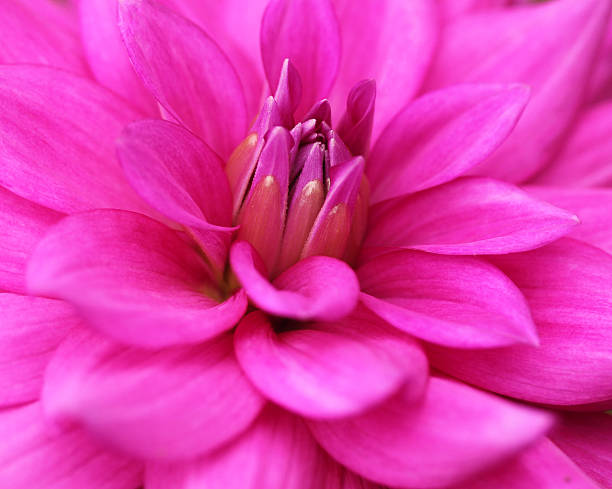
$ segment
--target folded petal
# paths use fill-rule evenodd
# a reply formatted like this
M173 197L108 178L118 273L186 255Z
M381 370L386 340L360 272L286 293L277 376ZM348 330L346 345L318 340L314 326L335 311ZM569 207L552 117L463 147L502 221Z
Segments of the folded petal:
M567 236L590 243L612 254L612 189L584 189L526 186L525 190L529 193L556 206L567 210L577 215L580 220L580 224L572 229Z
M85 331L79 335L74 335L61 345L47 369L42 399L47 416L61 422L76 422L104 442L139 458L164 460L191 457L215 448L242 432L258 414L264 402L241 372L234 355L231 336L225 335L193 347L178 347L152 351L121 346L89 331Z
M499 488L510 489L557 489L561 488L572 489L601 489L598 485L576 466L574 462L564 454L549 439L544 439L521 453L516 459L485 474L480 475L467 483L456 486L452 489L495 489Z
M123 97L144 114L152 116L160 115L155 101L136 74L131 64L118 27L117 0L79 0L79 19L84 50L90 68L97 81Z
M562 417L561 421L550 436L553 442L559 447L589 476L607 489L612 488L612 416L600 413L588 414L584 413L572 414L568 413Z
M359 289L358 281L352 269L345 262L326 256L313 256L300 261L285 271L272 282L268 281L261 265L261 260L251 245L244 241L238 241L231 247L230 260L232 269L249 297L257 306L270 314L302 320L316 319L321 320L332 320L342 318L351 312L357 304Z
M612 102L606 102L594 106L583 112L566 139L565 144L559 155L530 182L539 185L554 185L570 187L612 186L612 166L610 162L612 158L612 142L609 136L612 130Z
M24 198L62 212L74 212L95 208L107 207L140 210L147 208L127 183L115 158L114 141L124 126L139 116L120 99L94 83L66 72L39 66L0 66L0 141L0 184Z
M284 60L288 58L297 70L302 80L302 99L297 111L297 120L301 118L314 103L327 96L338 73L340 61L340 37L338 21L331 0L271 0L266 9L262 21L260 42L264 68L271 93L276 89Z
M563 238L557 242L534 251L495 257L492 261L519 287L527 299L540 339L539 348L518 345L505 348L480 351L448 350L432 346L428 347L432 364L438 368L470 383L505 395L539 403L566 406L584 405L599 403L612 407L612 384L609 379L612 368L612 350L609 333L612 327L612 291L609 286L612 280L612 256L585 243L567 238Z
M373 0L361 1L358 9L351 0L333 0L339 18L342 46L342 56L339 73L331 98L335 112L341 112L349 92L356 83L365 79L376 79L377 91L376 111L374 115L374 131L377 136L396 113L398 108L408 103L419 89L434 52L438 34L438 26L435 0L412 0L408 2L400 0Z
M218 268L224 267L231 235L232 213L232 197L222 161L206 144L182 127L166 121L150 120L133 123L126 128L118 142L118 156L130 184L152 207L171 219L191 228L209 257Z
M173 464L152 463L147 466L146 479L146 489L198 489L204 487L208 489L309 489L319 488L340 489L340 486L330 486L325 484L334 472L340 472L335 462L324 453L313 438L302 420L269 403L250 428L237 439L211 454L192 461Z
M226 158L244 137L247 123L245 101L241 83L230 61L214 41L204 31L187 19L152 0L119 0L120 29L133 66L145 85L169 114L209 144L221 157Z
M55 226L38 245L30 261L28 272L28 286L32 293L63 299L73 304L90 325L122 342L145 347L156 347L197 342L210 338L230 328L237 323L247 308L246 297L241 290L224 302L211 279L204 262L196 249L175 231L149 218L135 213L112 210L98 210L67 217Z
M426 341L455 348L487 348L517 343L538 344L538 337L526 301L516 286L495 267L479 259L468 257L447 257L413 251L403 250L382 255L362 266L357 271L363 293L360 300L370 309L396 327Z
M94 489L134 489L142 482L142 465L120 455L110 453L93 442L81 429L75 428L60 430L56 427L47 426L39 402L20 407L0 411L0 436L2 440L0 447L0 486L13 489L30 489L34 488L63 489L87 488Z
M525 83L532 88L531 100L513 133L499 150L485 162L472 170L474 174L485 175L516 182L524 181L548 163L556 152L583 101L583 95L588 86L591 70L606 28L611 5L607 0L562 0L535 6L531 5L461 16L443 30L438 50L426 85L430 90L461 82Z
M507 137L509 136L529 99L529 89L521 85L461 85L425 95L403 108L387 126L374 145L368 164L367 173L372 185L372 202L376 202L438 185L450 181L486 159Z
M366 414L338 421L309 421L309 425L316 439L337 461L365 477L379 483L396 487L446 487L498 463L519 452L532 442L540 438L552 424L552 417L545 412L522 406L474 389L466 385L442 378L431 378L423 402L408 402L401 394Z
M0 64L31 64L46 65L64 69L81 74L86 74L87 70L82 51L77 24L68 8L52 2L45 1L1 0L0 5L0 31L2 35L3 41L0 47Z
M70 306L63 302L8 293L0 293L0 308L2 315L0 322L0 381L0 406L19 404L35 400L39 398L45 368L55 349L65 337L79 325L80 321Z
M550 243L571 231L579 222L577 217L572 213L535 198L511 184L490 179L469 177L458 179L431 189L382 203L371 210L370 224L365 242L365 246L388 246L417 249L433 253L450 254L498 254L529 250Z
M62 214L22 198L1 187L0 189L0 290L4 290L24 294L26 293L25 275L27 262L36 244L50 227L61 218Z
M252 383L271 400L296 413L313 418L335 418L358 414L392 395L404 384L410 385L417 396L421 394L427 377L427 362L419 346L408 337L397 335L382 322L365 310L341 320L341 325L321 323L310 324L298 329L276 333L267 317L262 312L255 312L243 319L237 329L235 339L236 353L241 366ZM353 330L359 333L351 334Z

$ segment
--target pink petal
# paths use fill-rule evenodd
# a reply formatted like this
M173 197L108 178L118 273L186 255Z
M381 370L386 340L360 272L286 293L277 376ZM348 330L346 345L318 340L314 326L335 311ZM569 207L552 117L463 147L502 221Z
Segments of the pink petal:
M527 6L462 16L444 29L427 85L428 89L438 88L461 82L525 83L532 88L532 98L513 134L493 156L472 171L476 174L485 175L516 182L524 181L549 162L558 150L567 130L582 102L584 92L587 88L592 66L606 27L611 4L608 0L560 1L542 3L539 7Z
M81 74L88 74L80 43L78 28L71 12L54 2L29 0L5 0L1 2L0 31L2 35L2 42L0 46L0 64L29 64L46 65L64 69Z
M253 489L340 489L336 486L330 487L327 483L334 471L339 471L335 464L320 448L302 421L298 418L272 405L268 404L259 417L248 430L236 440L211 454L192 461L173 464L152 463L147 466L146 479L147 489Z
M517 343L538 344L537 333L524 297L515 285L495 267L479 259L468 257L447 257L406 250L389 253L374 259L358 269L358 275L363 293L361 299L366 306L396 327L426 341L456 348L487 348Z
M0 186L0 290L4 290L24 294L26 293L25 274L27 261L37 243L52 224L56 223L63 215L19 197Z
M368 156L370 149L370 142L375 111L376 85L375 80L366 80L357 84L349 93L347 101L346 111L338 125L337 132L348 147L353 155L361 155Z
M31 489L35 488L56 489L134 489L142 482L142 465L119 455L108 452L93 442L81 429L73 428L59 431L57 427L50 427L46 423L39 403L33 403L17 408L0 411L0 483L1 487L13 489Z
M301 329L276 333L270 322L262 312L255 312L243 319L238 327L235 338L236 353L241 366L252 383L271 400L296 413L313 418L335 418L358 414L387 398L405 384L410 385L416 396L422 394L427 376L427 362L420 348L410 338L397 335L372 314L363 310L344 319L340 325L320 323L308 325Z
M368 164L367 173L372 185L372 203L439 185L459 176L488 157L508 136L514 127L526 104L529 96L529 89L521 85L461 85L425 95L403 108L384 130L374 146Z
M548 439L544 439L526 450L516 459L486 474L480 475L467 483L454 487L454 489L555 489L601 489L600 486L583 473L577 466L552 443Z
M141 458L164 460L191 457L215 448L245 430L259 412L264 402L247 381L237 364L233 351L231 336L225 335L193 347L167 348L156 352L121 346L85 330L82 335L75 335L62 344L47 369L43 394L43 401L46 413L53 419L63 422L77 422L98 438L118 449Z
M263 63L270 90L274 91L278 82L283 62L287 57L295 66L303 82L302 100L297 110L297 118L300 119L313 104L326 96L331 88L338 72L340 57L340 37L338 23L331 0L270 0L262 21L260 42Z
M576 214L580 220L580 224L572 229L568 236L577 239L590 243L612 254L612 189L581 189L529 186L525 188L529 193L555 205Z
M601 50L591 77L589 93L589 102L608 100L612 95L612 19L608 22L607 33L603 41Z
M208 146L188 131L173 123L152 120L133 123L125 129L118 143L118 155L130 184L152 207L171 219L192 228L203 248L218 268L224 267L230 239L232 219L232 197L222 161Z
M364 415L337 421L310 421L309 425L316 439L336 460L350 469L376 482L395 487L445 487L496 464L517 453L542 436L551 425L552 419L548 413L521 406L453 381L432 377L423 402L407 402L403 394Z
M594 106L582 114L565 141L565 145L560 153L549 166L548 166L530 182L540 185L555 185L569 187L612 186L612 167L610 163L612 152L612 142L609 136L612 131L612 101Z
M534 198L513 185L490 179L470 177L458 179L431 189L383 203L371 210L366 246L388 246L417 249L434 253L449 254L487 254L506 253L529 250L551 242L568 233L579 223L578 218L569 212Z
M68 333L76 328L80 321L70 306L60 301L25 296L7 293L0 293L0 309L2 313L2 326L0 330L0 350L3 354L0 358L0 406L23 403L38 399L41 390L44 370L55 349Z
M228 58L206 33L190 21L152 0L119 0L119 11L120 27L132 64L145 85L172 117L179 121L209 144L222 158L227 158L235 147L244 137L247 123L245 101L240 81Z
M122 100L88 80L54 69L36 66L7 66L0 67L0 140L0 184L24 198L62 212L75 212L93 208L108 207L139 210L147 208L128 185L114 156L114 141L125 124L139 117Z
M475 11L494 8L504 6L509 3L509 0L439 0L437 1L441 16L444 22L449 22L455 18Z
M566 406L600 403L612 407L612 385L609 380L612 369L612 347L610 343L612 291L609 286L612 279L612 257L599 249L575 240L565 238L535 251L496 257L493 261L521 290L527 299L540 339L540 347L520 346L484 351L459 351L430 347L430 359L436 367L470 383L505 395L539 403Z
M400 108L410 101L420 88L424 76L432 58L438 35L437 9L434 0L368 0L359 2L358 6L351 0L333 0L340 23L342 50L342 57L337 80L331 97L335 113L342 112L349 92L356 83L365 79L375 79L377 86L377 96L374 129L376 137Z
M564 416L558 426L551 434L551 439L559 447L587 474L604 488L608 489L612 487L612 416L604 414L568 414Z
M323 256L314 256L300 261L285 271L271 283L266 278L262 271L260 259L250 244L240 240L231 247L230 260L232 269L249 297L257 306L270 314L302 320L316 319L321 320L333 320L341 318L350 313L357 304L359 286L356 276L350 267L340 260Z
M83 45L89 66L98 82L123 97L143 113L153 116L159 113L157 105L136 74L131 64L118 27L117 0L79 0L79 16Z
M113 210L99 210L67 217L54 227L38 245L30 262L28 272L28 284L31 292L63 299L73 304L90 325L122 342L145 347L156 347L197 342L210 338L232 327L245 312L248 303L242 290L223 302L205 267L205 263L191 244L176 232L153 220L139 214Z

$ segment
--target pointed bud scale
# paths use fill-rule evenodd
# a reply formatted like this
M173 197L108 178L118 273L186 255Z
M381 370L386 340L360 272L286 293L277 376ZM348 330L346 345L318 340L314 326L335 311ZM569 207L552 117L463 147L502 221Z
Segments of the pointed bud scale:
M245 138L234 150L225 166L225 170L233 197L233 216L236 216L242 202L257 161L258 137L256 133L252 133Z
M357 260L363 239L367 229L367 223L369 204L370 185L365 174L363 174L353 214L350 233L345 254L343 259L351 265L355 265Z
M266 99L252 127L250 132L255 132L262 141L270 129L274 127L282 125L282 120L280 110L276 101L272 96L266 97Z
M331 105L327 99L323 99L313 105L306 115L303 120L313 119L326 122L331 127Z
M238 217L238 223L241 227L238 233L238 239L248 241L257 250L268 270L273 273L277 261L284 225L288 194L289 160L289 153L293 140L288 131L281 127L274 127L270 133L259 158L251 186Z
M297 160L303 160L303 168L296 184L293 189L281 251L280 270L284 270L296 263L299 259L306 240L319 212L323 205L325 198L325 190L323 182L324 148L320 142L301 147Z
M332 129L328 136L328 148L330 163L330 165L332 168L348 161L353 157L350 152L344 143Z
M324 204L317 217L303 250L301 258L316 255L324 255L339 258L344 256L350 233L353 214L364 170L364 161L362 157L357 157L345 163L332 168L330 177L331 181L331 187Z
M367 157L369 151L371 135L373 126L376 92L376 85L374 80L364 80L355 85L349 94L347 101L347 109L338 126L337 132L353 155L363 155Z
M279 80L274 97L277 104L282 122L285 127L289 129L294 125L294 119L293 115L301 100L302 86L301 79L297 71L291 62L286 58L283 63Z

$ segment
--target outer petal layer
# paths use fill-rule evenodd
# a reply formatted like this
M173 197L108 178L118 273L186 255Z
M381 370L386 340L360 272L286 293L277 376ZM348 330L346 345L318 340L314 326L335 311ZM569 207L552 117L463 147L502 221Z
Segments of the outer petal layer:
M188 242L175 231L145 216L125 211L99 210L67 217L54 227L39 244L30 262L28 272L28 286L33 293L64 299L73 304L90 325L118 340L130 344L147 347L156 347L197 342L210 338L230 328L237 323L247 307L246 297L241 290L222 303L199 254Z

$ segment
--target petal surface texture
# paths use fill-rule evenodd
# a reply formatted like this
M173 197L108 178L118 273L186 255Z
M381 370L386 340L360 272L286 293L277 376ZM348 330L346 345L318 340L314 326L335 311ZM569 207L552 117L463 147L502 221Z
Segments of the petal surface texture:
M212 341L192 347L179 347L150 351L122 346L87 331L62 343L47 369L42 400L48 416L59 421L74 421L111 446L144 459L170 459L191 457L215 448L243 431L258 414L263 404L263 399L253 389L242 373L235 359L230 336L222 336Z
M111 210L98 210L67 217L54 227L39 244L29 264L28 283L30 291L37 294L63 299L73 304L90 325L124 343L147 347L155 347L198 342L212 337L230 328L237 323L247 307L245 294L240 291L223 302L213 299L215 288L210 279L204 262L194 247L175 231L154 220L135 213Z
M319 443L338 461L352 470L376 482L394 487L446 487L474 474L519 452L542 435L551 426L552 418L546 413L521 406L453 381L439 378L431 378L424 399L420 402L408 402L402 394L364 415L337 421L310 421L309 425Z

